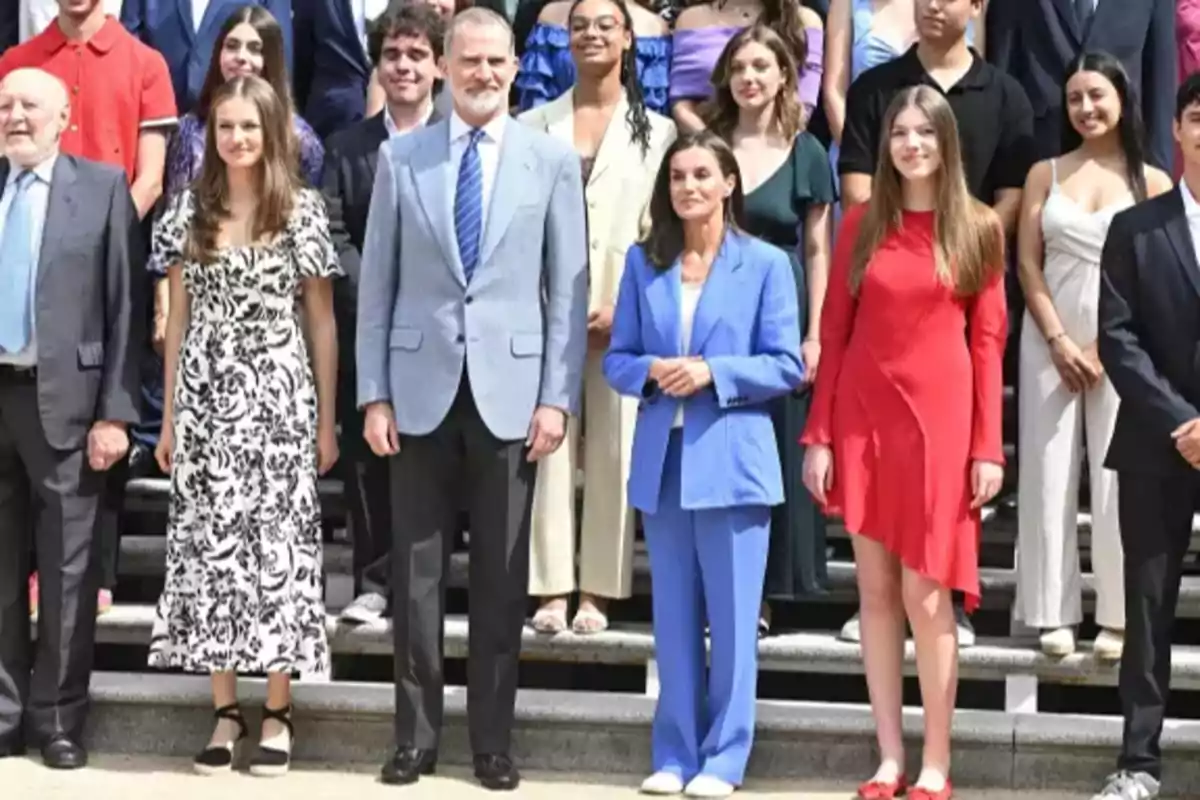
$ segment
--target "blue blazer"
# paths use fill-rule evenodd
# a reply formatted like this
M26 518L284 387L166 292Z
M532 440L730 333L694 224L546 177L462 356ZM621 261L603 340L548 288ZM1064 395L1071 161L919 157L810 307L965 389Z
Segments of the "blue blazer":
M141 40L161 53L167 62L180 115L193 110L201 91L216 40L222 27L233 10L244 5L259 5L265 7L278 21L282 30L289 74L292 68L292 0L210 0L198 29L192 18L192 0L124 0L121 16L123 26Z
M366 97L372 66L358 33L350 0L291 0L294 10L293 23L296 53L296 67L293 73L296 95L296 107L321 137L325 138L364 118Z
M663 271L653 266L640 244L629 249L615 308L610 347L603 364L607 382L620 394L640 398L634 437L628 489L629 504L646 513L657 511L667 446L677 407L684 405L682 484L681 507L691 510L779 504L784 498L778 446L766 401L794 390L803 378L797 294L790 260L782 250L744 234L729 232L714 261L696 311L690 345L683 352L680 339L681 268L678 263ZM688 398L678 399L664 395L648 377L652 361L686 355L704 357L713 375L712 386Z

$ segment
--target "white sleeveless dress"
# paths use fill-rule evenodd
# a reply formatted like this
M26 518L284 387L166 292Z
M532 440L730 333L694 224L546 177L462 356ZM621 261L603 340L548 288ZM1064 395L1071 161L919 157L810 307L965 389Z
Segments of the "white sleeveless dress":
M1076 395L1067 389L1051 359L1049 347L1031 316L1026 312L1020 342L1018 531L1016 618L1032 628L1052 629L1081 623L1081 572L1077 536L1079 484L1085 441L1089 467L1092 521L1091 554L1097 594L1096 621L1102 628L1124 629L1123 555L1117 511L1117 477L1102 466L1116 420L1119 399L1107 376L1093 389ZM1054 180L1042 212L1045 279L1067 335L1082 348L1097 339L1101 252L1113 216L1133 203L1131 199L1088 213L1060 190L1055 162L1051 162Z

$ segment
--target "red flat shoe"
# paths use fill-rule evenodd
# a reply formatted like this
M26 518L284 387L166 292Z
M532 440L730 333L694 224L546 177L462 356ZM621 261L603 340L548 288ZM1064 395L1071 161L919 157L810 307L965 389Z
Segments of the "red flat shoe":
M937 792L921 787L914 787L909 793L908 800L952 800L953 794L952 783L948 779L941 790Z
M898 797L904 796L907 790L907 778L901 774L895 781L888 782L873 780L862 783L858 788L857 793L858 800L893 800Z

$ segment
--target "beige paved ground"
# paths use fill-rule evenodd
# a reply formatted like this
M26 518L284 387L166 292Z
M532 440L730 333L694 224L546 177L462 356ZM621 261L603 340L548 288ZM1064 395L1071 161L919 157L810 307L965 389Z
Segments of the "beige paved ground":
M469 781L469 774L462 772L422 780L417 786L401 788L387 787L376 782L374 771L366 768L357 773L307 768L295 770L284 779L266 780L243 775L204 779L191 773L185 761L98 756L88 770L72 773L52 773L32 759L0 761L0 797L24 800L264 800L485 800L499 800L506 797L523 800L632 800L637 797L635 780L602 776L529 775L515 794L505 796L485 792ZM737 797L772 800L852 800L852 790L831 786L764 785L750 785ZM1084 800L1087 798L1063 793L1008 792L964 790L957 795L960 800Z

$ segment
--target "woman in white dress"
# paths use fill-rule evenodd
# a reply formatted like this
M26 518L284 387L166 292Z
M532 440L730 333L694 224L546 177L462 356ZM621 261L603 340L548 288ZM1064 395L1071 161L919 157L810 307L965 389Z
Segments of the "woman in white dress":
M234 745L248 733L235 693L237 673L267 674L267 692L259 750L249 765L253 774L278 775L288 771L292 741L290 677L328 677L329 659L322 594L322 551L317 475L333 466L338 454L334 429L336 346L330 279L339 273L321 195L303 187L296 169L291 114L267 81L249 75L233 79L217 88L207 121L204 165L197 182L174 197L153 231L153 256L167 268L171 294L166 336L164 421L156 458L171 478L165 587L157 607L150 648L150 665L211 674L216 725L208 746L194 759L195 770L206 775L232 768ZM300 323L298 293L302 301L306 331Z
M1039 630L1042 650L1057 657L1073 652L1082 615L1081 572L1077 531L1079 481L1086 449L1092 518L1090 551L1096 591L1095 619L1101 630L1093 646L1097 657L1118 660L1123 648L1124 614L1123 555L1117 509L1116 475L1102 466L1117 415L1118 398L1099 361L1096 348L1101 251L1113 216L1134 203L1170 189L1169 176L1145 164L1142 127L1126 74L1117 60L1104 53L1085 53L1074 63L1064 88L1064 105L1070 124L1065 156L1035 164L1026 182L1019 232L1020 279L1027 301L1027 318L1021 334L1019 401L1019 513L1016 619Z

